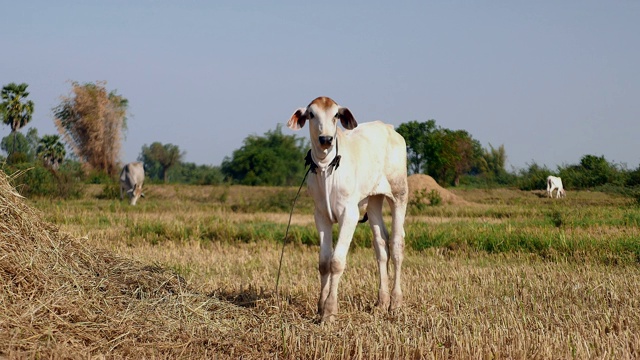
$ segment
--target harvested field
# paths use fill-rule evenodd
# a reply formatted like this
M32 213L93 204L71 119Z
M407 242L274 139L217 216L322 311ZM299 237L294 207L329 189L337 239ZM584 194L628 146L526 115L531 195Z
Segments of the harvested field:
M269 202L262 197L290 195L291 189L242 189L207 187L150 186L148 194L136 208L114 199L96 199L93 194L79 200L20 199L0 172L0 279L3 289L0 295L0 356L8 358L163 358L295 359L482 358L512 359L591 358L633 359L640 353L640 271L632 253L616 257L614 247L639 237L640 210L626 207L623 200L607 197L601 199L582 194L565 203L523 195L525 205L508 205L519 201L517 193L497 196L492 192L468 193L475 203L429 207L428 212L407 219L407 242L413 245L419 231L433 232L429 239L451 234L454 241L463 234L490 234L505 232L508 240L539 236L555 239L537 252L526 247L490 252L466 246L434 246L419 251L408 245L404 265L404 307L391 315L375 311L377 273L372 249L361 246L353 247L341 286L338 322L322 325L316 323L315 308L318 286L316 245L294 244L286 246L279 297L273 293L280 252L278 241L286 217L277 212L248 212ZM562 245L602 240L613 249L602 253L602 242L564 254ZM301 209L300 231L312 227L307 207ZM237 228L255 224L252 237L237 238ZM562 206L583 201L589 205L570 212ZM561 226L554 225L548 216L560 217ZM219 198L227 190L228 199Z

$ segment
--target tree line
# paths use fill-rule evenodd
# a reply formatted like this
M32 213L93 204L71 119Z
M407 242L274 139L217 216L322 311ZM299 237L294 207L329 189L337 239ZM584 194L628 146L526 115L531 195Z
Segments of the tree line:
M11 174L25 170L23 192L30 194L52 193L64 197L75 192L73 184L79 182L99 183L114 182L121 168L120 157L121 143L127 128L128 100L114 90L108 92L105 82L85 83L72 82L70 94L61 98L61 102L52 109L58 134L45 134L41 138L35 128L30 128L24 136L20 131L30 122L35 106L28 98L27 84L12 83L4 86L1 93L0 120L11 129L11 133L0 141L0 147L8 156L2 161L4 171ZM396 129L406 139L409 174L430 174L441 186L508 186L526 190L544 189L546 176L553 174L562 177L566 188L577 189L607 187L611 189L635 189L640 187L640 166L634 170L610 162L602 156L584 155L578 164L562 165L552 170L534 162L523 169L507 171L505 167L507 156L504 146L484 148L468 131L443 128L432 119L424 122L415 120L400 124ZM183 161L185 154L176 144L155 142L143 146L137 159L143 162L148 181L157 183L214 184L232 184L274 186L291 186L299 184L305 174L304 160L309 144L307 138L282 133L282 125L261 135L250 135L244 139L243 145L224 158L220 166L200 165Z
M578 164L563 165L553 169L533 163L527 164L527 168L508 171L506 167L507 154L504 145L494 147L490 144L486 149L466 130L453 130L438 126L434 119L424 122L412 121L400 124L396 129L405 139L407 146L408 168L409 174L422 174L431 175L441 186L500 187L512 187L524 190L538 190L546 188L546 177L553 174L562 177L566 189L596 189L621 192L640 191L640 166L634 170L627 169L624 165L612 163L602 156L588 154L583 156ZM304 175L304 158L309 147L308 140L294 135L286 135L282 133L280 125L261 136L253 135L246 138L242 147L234 151L231 157L225 157L220 169L226 180L236 184L289 186L299 184Z

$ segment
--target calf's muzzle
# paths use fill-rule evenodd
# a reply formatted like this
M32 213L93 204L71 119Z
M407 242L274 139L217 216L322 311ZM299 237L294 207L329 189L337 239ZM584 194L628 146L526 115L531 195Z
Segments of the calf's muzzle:
M319 141L320 145L326 146L330 146L332 144L333 136L319 136Z

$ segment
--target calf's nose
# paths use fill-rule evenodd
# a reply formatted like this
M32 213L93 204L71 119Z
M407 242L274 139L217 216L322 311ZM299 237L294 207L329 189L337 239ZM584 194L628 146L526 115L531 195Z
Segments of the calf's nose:
M333 138L333 136L319 136L319 141L321 145L331 145Z

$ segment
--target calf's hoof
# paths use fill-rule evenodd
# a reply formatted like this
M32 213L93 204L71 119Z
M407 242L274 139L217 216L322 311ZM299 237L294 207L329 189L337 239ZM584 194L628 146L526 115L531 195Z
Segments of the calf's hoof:
M391 301L389 308L389 311L393 311L401 307L403 301L402 296L402 294L398 295L392 296Z
M390 304L390 300L388 295L385 297L379 297L379 298L375 306L376 306L377 309L387 311L389 308Z
M335 321L336 319L336 315L334 314L326 314L324 315L323 315L320 322L321 322L321 324L327 323L331 323Z

